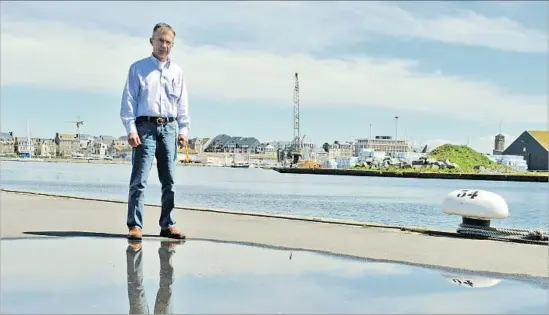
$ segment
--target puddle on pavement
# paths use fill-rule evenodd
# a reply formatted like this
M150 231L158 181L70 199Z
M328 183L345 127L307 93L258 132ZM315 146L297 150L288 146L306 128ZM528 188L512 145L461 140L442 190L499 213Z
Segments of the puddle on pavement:
M547 286L511 280L500 280L472 274L461 274L396 264L381 263L304 251L291 251L243 245L191 240L179 245L172 241L144 240L140 251L130 247L124 238L34 238L36 239L1 240L1 275L0 312L5 313L244 313L489 313L533 313L548 314Z

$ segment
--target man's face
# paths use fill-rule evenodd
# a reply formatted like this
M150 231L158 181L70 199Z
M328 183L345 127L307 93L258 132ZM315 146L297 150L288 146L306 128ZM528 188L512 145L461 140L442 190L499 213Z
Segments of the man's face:
M152 39L153 53L162 61L166 60L173 46L174 36L172 32L164 30L165 31L157 30L154 34Z

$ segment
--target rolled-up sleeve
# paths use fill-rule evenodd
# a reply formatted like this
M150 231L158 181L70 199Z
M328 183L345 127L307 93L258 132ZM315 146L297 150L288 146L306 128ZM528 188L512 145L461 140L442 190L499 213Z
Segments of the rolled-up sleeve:
M179 127L179 134L187 137L190 125L190 120L188 108L188 94L185 77L181 73L181 81L182 79L181 88L181 95L177 103L177 120Z
M137 76L136 78L135 64L129 67L128 74L122 95L121 106L120 111L120 115L122 123L126 130L127 134L133 133L137 133L135 122L135 110L137 106L137 101L139 89L139 82Z

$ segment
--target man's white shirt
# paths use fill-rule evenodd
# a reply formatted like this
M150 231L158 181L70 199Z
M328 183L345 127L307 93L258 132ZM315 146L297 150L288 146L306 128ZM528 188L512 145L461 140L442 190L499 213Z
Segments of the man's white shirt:
M170 60L166 62L160 62L155 56L151 56L137 61L130 66L127 79L124 87L121 104L120 116L127 133L136 132L135 118L140 116L167 117L175 117L179 126L179 134L187 136L190 120L188 112L188 94L182 69Z

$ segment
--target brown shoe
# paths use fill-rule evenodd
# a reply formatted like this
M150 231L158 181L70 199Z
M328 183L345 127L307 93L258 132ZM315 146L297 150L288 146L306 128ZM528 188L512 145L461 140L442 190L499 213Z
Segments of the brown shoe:
M173 250L178 246L183 245L185 244L185 240L181 239L177 240L171 240L161 241L161 244L160 249L169 250Z
M167 229L162 229L160 233L160 236L169 238L178 239L184 239L186 238L185 234L181 232L176 228L172 226L173 227L171 227Z
M131 250L135 252L139 251L142 247L142 246L141 242L137 242L128 240L128 250Z
M129 240L142 240L142 233L141 228L137 227L133 227L129 229L129 232L127 236Z

